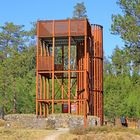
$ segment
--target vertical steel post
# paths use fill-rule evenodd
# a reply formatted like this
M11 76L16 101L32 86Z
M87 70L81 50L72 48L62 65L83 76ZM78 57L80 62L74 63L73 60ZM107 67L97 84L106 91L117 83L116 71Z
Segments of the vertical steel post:
M37 38L37 42L36 53L36 115L38 118L38 87L39 89L38 83L39 79L38 81L38 61L39 51L38 50L40 46L39 38ZM37 28L39 27L39 23L37 23ZM37 31L38 31L39 30L37 30ZM37 33L38 35L38 32Z
M47 99L50 99L50 83L48 78L47 81ZM47 105L47 114L49 114L49 102Z
M38 118L38 71L37 69L36 76L36 115ZM38 61L38 60L37 59L37 61Z
M54 96L55 98L54 91L54 86L55 88L54 83L54 67L55 67L54 63L54 59L55 55L54 57L55 43L55 23L53 19L53 39L52 52L52 113L54 113Z
M62 100L64 100L64 81L63 72L62 74L62 78L61 76L62 80L62 84L61 87L62 97L61 95ZM64 69L64 46L62 44L62 61L63 71ZM64 102L61 103L63 104Z
M86 129L87 123L87 21L85 18L85 29L84 44L84 90L85 88L84 97L84 126Z
M97 102L97 108L94 103L94 115L96 115L100 118L101 122L101 126L103 123L103 46L102 39L103 41L102 36L102 26L98 25L94 25L93 33L94 37L94 63L95 61L94 66L94 78L95 76L94 83L94 102ZM95 98L95 96L97 93L97 98Z
M44 56L47 56L47 51L45 41L44 44Z
M42 76L40 74L40 101L42 99ZM40 102L40 117L42 117L42 103Z
M44 75L44 100L46 100L46 77ZM44 103L44 117L48 116L47 115L46 110L46 103Z
M96 70L97 72L96 65L97 67L96 58L96 52L97 54L96 49L96 35L97 37L96 32L96 26L94 26L93 34L94 36L94 70L93 71L94 75L93 73L94 77L94 115L97 116L97 77L96 79L97 75L97 73Z
M82 112L81 113L82 106L80 105L82 105L81 101L82 103L81 98L81 88L82 86L81 81L82 81L81 77L82 73L80 71L79 76L79 100L80 98L79 103L79 112L80 116ZM81 65L82 59L81 61L81 56L80 54L79 65L80 70L82 70Z
M96 61L97 61L96 65L97 73L96 78L97 76L97 83L96 81L97 85L97 116L99 116L99 36L98 32L97 33L97 37L96 35L97 39L96 46ZM96 29L97 28L96 32L97 30L98 31L98 27L97 25Z
M100 31L99 29L100 33L100 85L101 83L100 88L100 111L101 125L103 125L104 116L103 115L103 28L104 27L100 26Z
M99 64L99 69L98 67L99 71L99 115L98 116L102 119L101 116L101 60L102 62L101 55L101 38L100 27L98 27L99 35L98 34L99 38L98 36L99 44L98 51L99 53L98 54L99 60L98 58ZM101 121L102 121L102 120L101 120Z
M70 18L68 21L68 113L70 113L70 93L71 95L70 91L71 93L70 88L70 84L71 86L70 81L71 81L70 76L71 75L70 70L70 52L71 42L70 29Z
M40 101L42 98L42 75L40 73L39 77L40 75ZM42 58L43 54L43 47L42 40L39 41L41 41L40 45L41 43L40 50L40 55ZM42 117L42 102L40 102L40 117Z

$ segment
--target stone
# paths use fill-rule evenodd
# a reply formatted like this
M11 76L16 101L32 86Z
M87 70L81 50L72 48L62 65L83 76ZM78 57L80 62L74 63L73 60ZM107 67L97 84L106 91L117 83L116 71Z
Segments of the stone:
M72 128L83 127L84 125L84 117L85 116L81 115L63 114L65 113L61 114L51 114L46 118L37 118L36 115L30 114L16 114L6 115L5 118L6 122L5 127L12 127L21 128L19 127L26 128L45 129L49 129L64 128ZM98 126L99 124L100 126L100 119L98 117L92 116L88 116L87 119L87 126L90 127L96 126L96 121Z

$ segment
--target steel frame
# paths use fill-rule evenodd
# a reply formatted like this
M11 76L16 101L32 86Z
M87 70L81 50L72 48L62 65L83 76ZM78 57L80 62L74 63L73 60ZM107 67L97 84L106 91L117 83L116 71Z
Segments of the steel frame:
M87 19L83 19L71 20L70 19L66 20L39 21L37 21L37 44L36 67L36 115L42 117L47 117L47 115L51 113L55 113L55 106L61 104L68 104L68 113L71 113L71 104L74 104L76 107L76 115L84 115L84 127L88 126L87 125L87 115L93 115L98 116L101 120L101 124L103 124L103 47L102 26L98 25L91 26ZM58 64L57 60L60 60L59 64ZM71 49L75 47L74 51ZM75 54L74 59L72 56Z

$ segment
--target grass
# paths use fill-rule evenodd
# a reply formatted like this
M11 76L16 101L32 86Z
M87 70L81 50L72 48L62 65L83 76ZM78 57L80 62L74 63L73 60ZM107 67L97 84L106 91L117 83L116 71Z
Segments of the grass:
M0 140L41 140L47 135L48 131L46 130L29 129L13 129L0 127Z
M70 130L71 135L72 134L79 135L83 135L88 133L89 132L99 133L103 132L107 133L114 132L129 132L136 135L140 135L140 130L136 129L132 129L120 127L115 127L104 126L100 127L90 127L86 129L82 128L75 128Z
M76 135L83 135L87 133L86 130L86 129L78 127L76 128L70 129L70 133Z
M1 127L5 125L5 121L1 119L0 120L0 127Z
M69 134L65 134L60 136L59 139L60 140L66 140L67 137L67 140L126 140L131 139L135 140L133 139L139 140L140 138L140 130L134 129L125 128L121 127L113 127L104 126L100 127L90 127L86 129L83 128L79 128L71 129Z
M122 140L135 139L138 135L138 139L140 139L140 130L136 130L127 128L109 127L103 126L101 127L91 127L86 129L82 128L78 128L72 129L71 128L70 133L68 133L60 135L59 140L100 140ZM12 129L8 128L0 127L0 140L43 140L43 138L47 136L47 134L52 130L47 130L29 129Z

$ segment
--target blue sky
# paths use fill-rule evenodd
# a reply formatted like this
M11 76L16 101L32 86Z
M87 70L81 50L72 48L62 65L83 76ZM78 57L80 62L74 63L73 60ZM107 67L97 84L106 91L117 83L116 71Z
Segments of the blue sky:
M29 24L33 21L35 21L38 19L42 20L47 19L64 19L70 17L72 17L73 9L77 2L84 2L87 10L87 13L90 23L95 24L99 24L103 26L104 28L104 51L106 56L110 56L112 54L113 50L116 45L123 46L123 43L119 36L115 36L110 34L111 23L112 23L111 19L111 15L114 14L120 13L120 9L119 8L116 4L116 0L0 0L0 25L4 25L5 22L15 22L13 23L18 24L25 25L25 29L30 29L31 25Z

